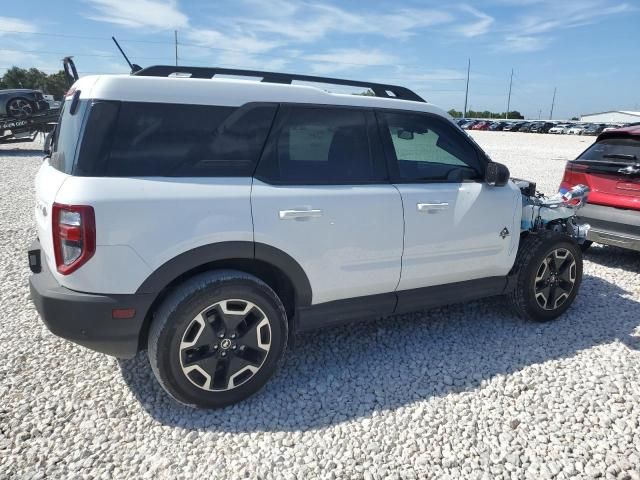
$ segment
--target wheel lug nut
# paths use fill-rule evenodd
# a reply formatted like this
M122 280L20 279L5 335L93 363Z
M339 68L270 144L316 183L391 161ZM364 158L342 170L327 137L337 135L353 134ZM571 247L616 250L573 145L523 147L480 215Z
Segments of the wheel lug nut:
M234 333L232 334L231 334L230 338L233 339L237 338L236 337L236 334Z
M224 332L223 334L222 332L218 334L218 338L224 338Z
M236 344L232 345L231 349L234 350L236 350L237 346L235 345Z
M218 344L216 344L212 347L216 350L219 348Z
M222 353L221 351L221 356L224 357L228 354L227 353L223 351Z

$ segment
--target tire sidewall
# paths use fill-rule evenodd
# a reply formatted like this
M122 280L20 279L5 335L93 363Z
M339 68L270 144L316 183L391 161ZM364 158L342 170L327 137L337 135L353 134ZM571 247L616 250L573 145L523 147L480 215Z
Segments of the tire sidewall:
M582 252L578 244L569 238L556 237L552 237L547 241L542 244L532 260L526 267L524 271L525 279L523 284L526 307L530 316L537 321L544 322L554 319L563 314L572 304L579 290L581 284L583 273L583 269ZM566 249L571 252L576 262L576 279L572 290L568 297L558 309L549 310L542 309L535 298L535 279L541 263L551 252L561 248Z
M168 315L157 341L157 370L164 388L179 402L192 406L211 408L220 408L240 401L256 393L270 378L278 367L286 348L287 334L287 323L283 308L275 294L265 285L245 279L230 279L209 284L183 297ZM182 371L179 346L186 329L201 311L218 302L226 299L241 299L254 303L262 310L269 320L271 329L271 347L264 362L256 374L244 383L228 391L214 392L204 390L193 384Z

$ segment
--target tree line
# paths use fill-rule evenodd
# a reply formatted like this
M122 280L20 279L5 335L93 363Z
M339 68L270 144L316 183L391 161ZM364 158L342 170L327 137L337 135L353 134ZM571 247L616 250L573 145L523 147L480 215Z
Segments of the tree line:
M25 69L14 66L6 71L0 78L0 89L7 89L22 88L40 90L45 94L53 95L56 100L61 100L68 88L68 87L63 69L53 74L48 74L36 68Z

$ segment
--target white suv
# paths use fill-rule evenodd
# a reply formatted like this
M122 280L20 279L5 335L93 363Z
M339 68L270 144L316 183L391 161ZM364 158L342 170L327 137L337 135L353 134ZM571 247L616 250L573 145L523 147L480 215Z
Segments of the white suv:
M510 181L507 168L492 161L446 114L404 87L265 72L157 66L130 75L85 77L77 81L65 98L61 119L36 180L36 216L38 239L29 251L31 296L42 318L53 333L100 352L125 358L147 348L153 372L164 389L180 403L212 409L236 402L258 391L276 370L294 333L357 319L372 318L499 294L505 294L520 315L540 322L555 318L568 308L576 296L582 277L581 243L588 227L575 224L574 209L587 192L579 189L549 200L536 194L533 182ZM369 88L369 95L334 94L313 86L293 85L299 80ZM228 74L262 77L261 83L212 76Z

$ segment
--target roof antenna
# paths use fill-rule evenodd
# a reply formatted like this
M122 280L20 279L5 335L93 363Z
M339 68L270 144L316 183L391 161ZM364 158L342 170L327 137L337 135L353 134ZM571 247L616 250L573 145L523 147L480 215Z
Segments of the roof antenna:
M119 44L114 36L112 36L112 39L120 52L128 64L131 70L131 74L134 74L139 71L143 68L136 64L132 64L127 56Z

